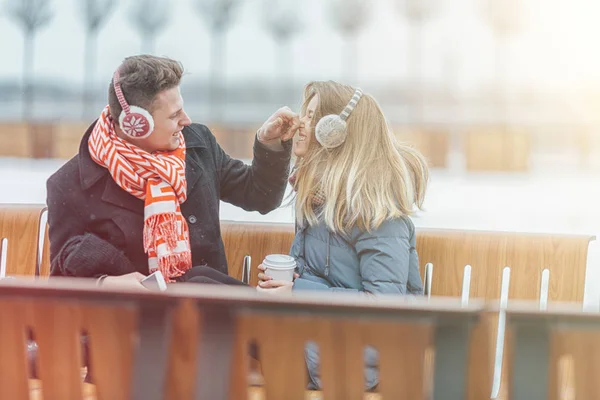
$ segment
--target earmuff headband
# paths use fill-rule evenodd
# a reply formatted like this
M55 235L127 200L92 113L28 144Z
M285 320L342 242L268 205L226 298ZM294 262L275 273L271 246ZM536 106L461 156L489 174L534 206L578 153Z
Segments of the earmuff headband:
M361 89L356 89L356 90L353 96L349 102L340 115L340 118L344 121L346 121L356 106L361 97L362 97L363 93Z

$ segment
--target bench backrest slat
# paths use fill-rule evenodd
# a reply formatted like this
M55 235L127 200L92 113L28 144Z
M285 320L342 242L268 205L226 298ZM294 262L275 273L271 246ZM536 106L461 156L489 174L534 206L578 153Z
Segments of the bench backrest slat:
M0 244L3 239L7 239L6 270L6 276L32 276L36 275L38 264L38 255L40 222L42 214L46 209L46 205L36 204L2 204L0 207Z

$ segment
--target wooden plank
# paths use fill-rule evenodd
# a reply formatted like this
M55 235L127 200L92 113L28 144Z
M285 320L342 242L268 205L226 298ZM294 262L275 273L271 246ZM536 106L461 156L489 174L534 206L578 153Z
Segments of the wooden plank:
M520 349L515 343L513 368L526 372L525 380L516 370L511 376L513 383L512 390L518 388L523 397L530 396L534 393L548 393L548 398L553 400L562 399L594 399L600 397L600 383L596 377L595 371L600 367L600 314L582 310L580 305L573 303L550 303L546 311L540 311L532 302L514 302L509 304L507 311L507 320L511 326L517 327L514 331L515 338L522 341ZM549 343L543 347L539 344L545 342ZM545 371L548 375L544 376Z
M384 399L413 400L425 400L425 388L424 369L426 349L431 344L432 334L432 324L402 324L386 322L369 322L367 341L377 349L379 354L380 376L379 391Z
M461 295L464 266L468 264L472 266L471 298L499 299L500 293L500 284L503 270L505 266L511 267L511 282L509 299L539 300L541 274L544 269L550 269L549 301L570 301L583 302L583 297L589 242L596 239L590 235L571 235L537 234L510 232L469 231L438 229L419 229L417 233L417 249L421 267L430 262L434 264L434 276L431 295L457 297Z
M495 360L496 339L493 333L497 332L498 318L497 313L484 313L472 330L469 348L468 377L468 400L475 400L486 399L490 397L492 389L493 373L494 360ZM507 353L505 350L504 354L503 371L508 366Z
M450 145L450 132L433 128L414 127L404 126L393 126L394 136L400 141L416 148L426 159L430 168L446 168L448 163L448 156Z
M247 400L264 400L266 399L263 387L252 387L248 388L247 395L248 395ZM304 400L323 400L338 399L324 395L324 392L320 391L307 391L306 390ZM365 393L361 396L361 400L385 400L377 393Z
M19 302L12 300L0 300L0 399L4 399L23 400L28 399L29 394L28 381L28 372L25 328L24 309L23 311L24 301Z
M196 389L194 398L198 400L227 399L231 391L229 378L232 368L236 339L235 331L236 327L235 313L231 308L222 306L207 307L197 304L200 309L200 317L199 322L200 332L197 339L197 369L195 377Z
M63 122L55 125L55 141L54 158L63 159L69 159L78 153L81 141L84 134L87 130L90 124L86 122Z
M324 318L315 318L315 341L319 347L321 361L320 370L324 396L328 399L341 399L346 395L345 384L346 347L343 335L343 327L339 322Z
M576 345L580 338L568 332L556 332L550 337L551 342L549 376L549 400L575 400L575 367L573 354L573 350L570 345Z
M28 400L44 400L42 395L41 388L41 381L36 379L29 379L29 394ZM87 383L85 383L83 387L84 387L83 394L83 400L97 400L96 391L95 385Z
M328 319L322 317L314 319L312 323L314 329L313 336L316 340L319 353L322 390L326 399L347 399L352 400L361 399L365 389L364 366L365 368L364 349L366 345L364 332L361 321L344 318Z
M267 400L285 399L294 400L304 400L306 385L306 370L304 347L307 340L310 327L307 320L300 316L279 316L275 318L271 316L255 315L252 320L252 333L258 343L258 351L265 378L265 391Z
M69 382L65 390L67 399L77 393L81 397L81 381L79 377L80 355L79 334L82 328L91 329L91 325L78 315L78 310L71 301L91 301L103 307L114 307L122 301L157 302L173 303L178 299L191 298L196 307L200 305L208 310L226 309L235 314L238 310L251 313L252 330L247 336L259 338L261 354L266 381L273 399L282 393L300 398L305 395L305 381L297 377L305 375L304 346L307 340L322 340L315 331L316 320L334 318L331 331L324 334L325 341L338 345L333 358L327 355L327 347L320 343L325 371L334 370L327 363L345 357L341 373L335 372L336 398L362 398L364 390L364 370L363 349L366 343L364 333L360 328L362 322L367 330L371 321L391 319L399 322L402 317L435 319L441 317L460 320L470 318L481 310L481 304L475 301L464 307L455 299L386 298L367 298L319 293L289 297L267 296L247 289L204 285L200 291L197 285L173 285L168 292L158 293L143 291L114 290L96 287L93 283L65 278L51 281L0 281L0 297L20 297L35 296L45 308L35 306L32 319L37 337L42 336L40 360L44 391L57 392L61 388L47 387L48 365L54 365L55 351L60 350L66 362L55 382ZM122 317L106 316L108 326L118 324ZM99 396L108 396L104 390L99 387ZM99 351L93 346L92 361ZM278 361L267 366L264 359ZM92 331L90 344L95 347L94 336ZM97 373L92 364L92 377ZM268 317L270 322L257 319ZM278 381L273 382L273 376L277 376ZM279 366L284 359L283 369ZM116 357L114 353L106 358ZM107 377L111 371L104 371ZM325 381L325 389L330 389Z
M156 301L174 304L182 299L189 298L198 303L221 307L231 307L232 309L255 310L262 312L294 313L302 311L314 316L329 316L332 312L341 315L348 313L354 317L384 318L421 317L434 317L442 315L447 318L461 320L479 315L483 308L483 302L475 299L463 306L459 298L433 298L393 296L377 296L366 298L357 295L324 292L304 293L297 293L293 296L273 296L257 292L246 287L215 285L203 285L201 291L198 284L184 284L170 285L168 292L160 292L135 289L98 287L93 280L81 278L65 278L49 280L0 280L0 297L11 297L34 296L38 298L85 301L104 301L108 302L133 301L145 302Z
M134 334L136 315L132 307L85 306L82 327L88 334L88 341L90 356L90 362L89 371L95 384L98 400L112 400L129 399L131 388L131 381L133 354Z
M136 344L133 359L132 384L129 398L133 400L146 400L164 398L166 391L168 356L173 321L172 317L174 304L165 298L161 301L157 299L153 300L136 302L137 326Z
M527 171L529 168L529 164L531 141L531 135L525 131L512 128L510 130L504 129L489 129L469 132L464 133L466 164L467 170L472 171Z
M252 223L225 221L221 221L221 231L228 263L229 271L229 275L241 280L242 278L242 266L245 255L251 256L252 266L252 271L250 283L253 287L258 284L258 272L257 267L263 260L266 255L273 254L288 254L294 237L294 224L266 223Z
M434 264L434 277L432 287L432 296L460 296L462 292L462 279L465 264L471 265L470 298L498 299L500 295L502 274L504 267L510 267L509 300L519 299L538 300L540 296L540 282L544 269L549 269L550 275L548 297L549 301L563 301L582 302L583 298L589 241L596 239L590 235L531 234L527 233L420 229L417 234L417 249L422 269L428 261ZM501 399L506 398L509 391L506 378L510 372L509 367L509 355L505 354L502 370L500 391ZM470 370L476 375L484 366L482 355L471 356ZM489 330L490 351L494 351L496 346L497 320ZM468 391L472 395L481 389L481 380L477 380ZM477 340L483 340L476 331Z
M28 124L24 122L4 122L0 124L0 157L14 157L31 158L32 154L32 142Z
M35 205L3 204L0 208L0 240L6 238L7 240L7 268L6 272L7 276L33 276L36 274L38 253L39 229L41 215L46 206L41 204Z
M574 378L575 383L574 392L576 399L600 399L600 384L597 372L600 367L600 333L591 331L593 332L574 332L569 335L569 341L568 346L571 350L574 362Z
M58 399L63 400L78 400L82 398L82 385L80 368L82 364L81 349L81 319L80 310L72 303L48 300L36 302L33 308L34 326L34 335L39 347L38 356L39 375L42 382L42 391L44 400Z
M249 342L254 341L254 336L251 334L253 321L251 316L242 314L237 316L236 325L237 323L234 354L233 358L230 385L231 389L229 398L232 400L242 400L247 398L248 394L248 378L250 359L248 352Z
M340 383L344 383L345 392L343 396L338 397L339 400L345 399L352 400L360 400L365 390L365 380L364 371L365 365L364 350L367 343L364 330L359 328L365 322L354 321L350 319L346 319L339 324L338 333L344 332L341 336L341 343L344 347L345 352L344 373ZM337 339L333 336L332 341Z
M197 339L200 332L199 327L199 314L195 303L189 299L185 299L179 303L174 312L173 319L173 327L170 346L167 372L166 393L166 398L173 400L192 400L194 391L196 386L194 380L197 367L196 358L198 343Z

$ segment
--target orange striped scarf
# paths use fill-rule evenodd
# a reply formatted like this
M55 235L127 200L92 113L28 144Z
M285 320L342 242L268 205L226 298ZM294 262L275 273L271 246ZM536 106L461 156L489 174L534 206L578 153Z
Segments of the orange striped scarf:
M145 201L143 238L144 250L148 255L149 273L160 270L166 280L170 281L186 272L192 265L188 226L185 219L181 213L180 206L186 199L187 184L185 176L185 141L181 136L179 148L169 152L149 153L127 142L116 135L113 119L110 115L108 106L106 106L92 132L88 144L91 157L98 164L108 169L115 182L124 190L136 197Z

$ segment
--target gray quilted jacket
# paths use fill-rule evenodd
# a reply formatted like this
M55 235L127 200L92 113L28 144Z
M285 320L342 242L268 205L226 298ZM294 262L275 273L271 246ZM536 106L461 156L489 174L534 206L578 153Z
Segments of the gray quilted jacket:
M323 223L318 225L298 229L289 254L297 260L299 277L295 281L293 290L320 290L354 292L358 295L377 294L422 295L423 290L416 247L415 227L409 217L404 217L384 222L377 230L366 232L355 228L349 234L343 235L331 233ZM305 352L310 381L309 388L321 388L318 351L315 343L309 342ZM378 384L377 352L368 346L365 350L365 389L370 390Z

